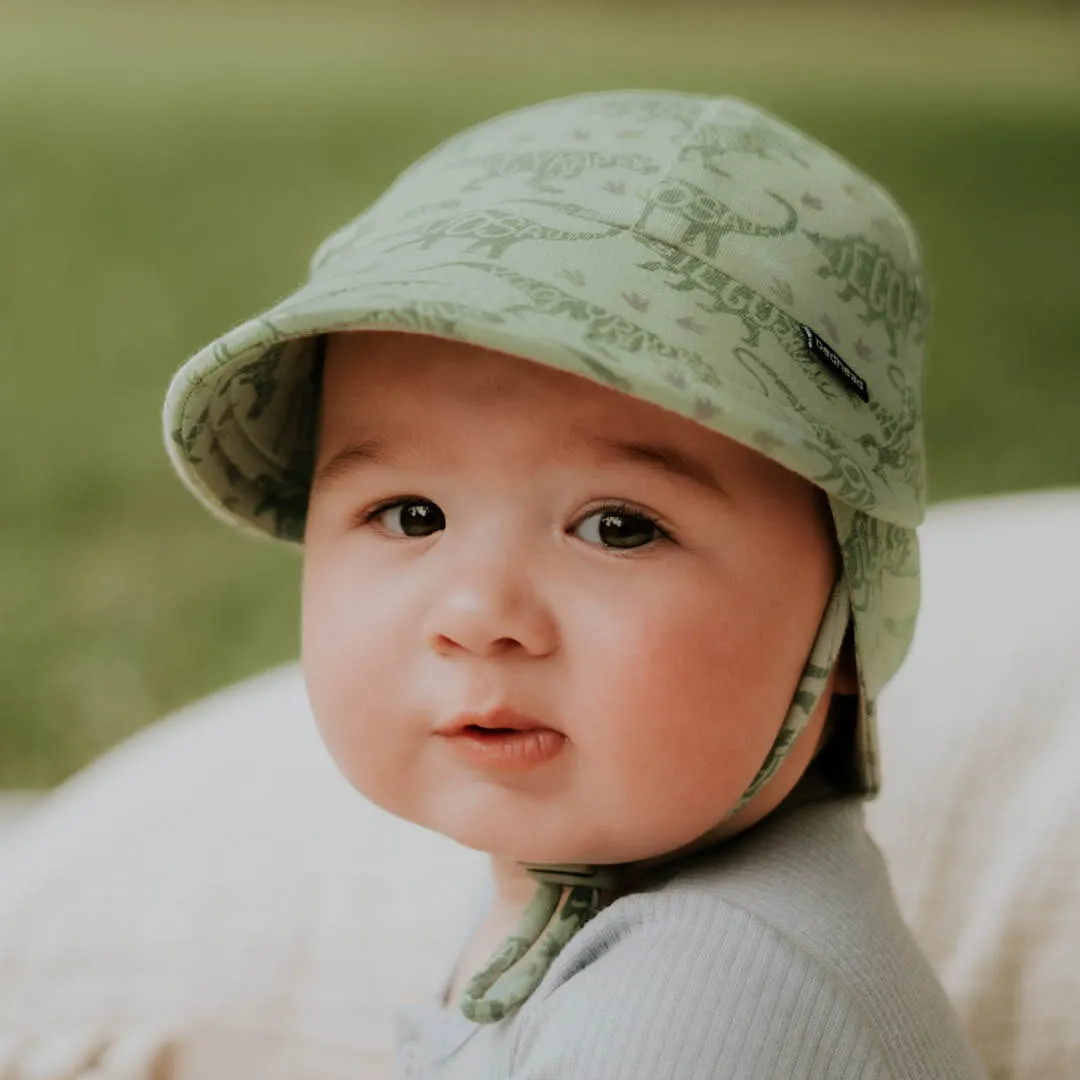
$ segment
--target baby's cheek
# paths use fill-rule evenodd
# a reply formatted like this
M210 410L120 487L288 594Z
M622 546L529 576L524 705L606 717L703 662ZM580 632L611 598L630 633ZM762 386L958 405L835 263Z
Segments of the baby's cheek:
M324 595L307 593L303 608L301 657L307 690L318 729L338 763L344 768L346 762L357 756L355 747L363 742L367 725L364 706L379 689L371 680L371 669L378 670L375 661L341 601Z
M618 634L612 636L606 666L627 705L636 712L647 711L655 720L663 716L685 718L693 726L696 717L734 706L745 707L753 697L752 691L760 675L760 650L754 647L756 628L731 615L720 614L715 609L674 614L665 620L655 609L650 618L626 620Z
M319 735L342 776L364 796L394 812L394 778L400 775L400 766L395 762L399 755L392 741L394 725L380 722L377 708L373 708L373 700L378 694L378 688L365 687L362 671L336 666L328 672L317 669L307 675L313 715Z
M737 628L718 617L651 623L650 631L634 635L628 629L611 642L603 664L591 665L590 714L595 717L595 726L587 726L584 749L603 761L609 788L680 805L704 798L711 804L738 796L771 745L784 711L767 691L768 672L761 671L761 651L740 637Z

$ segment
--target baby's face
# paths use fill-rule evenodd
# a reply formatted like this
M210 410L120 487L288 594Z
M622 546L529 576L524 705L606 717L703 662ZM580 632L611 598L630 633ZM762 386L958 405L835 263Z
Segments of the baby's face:
M570 374L474 347L417 335L335 334L328 343L318 455L306 534L303 597L303 665L317 724L339 767L356 788L386 810L497 856L525 862L621 863L660 854L688 843L713 827L737 801L764 759L791 702L834 581L836 561L827 507L818 490L771 460L673 413ZM548 754L510 761L437 731L458 714L501 707L532 717L556 733L531 740ZM759 814L783 798L809 760L831 696L829 692L785 766L758 797ZM617 444L670 447L685 468L666 468L645 450L614 449Z

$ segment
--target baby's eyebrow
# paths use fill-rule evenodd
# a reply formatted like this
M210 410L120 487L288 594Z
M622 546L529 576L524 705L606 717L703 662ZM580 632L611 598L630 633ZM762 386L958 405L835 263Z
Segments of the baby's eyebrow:
M386 451L385 446L377 440L368 439L361 442L348 444L315 471L312 486L323 486L341 479L363 464L394 464L397 459Z
M726 499L730 496L714 472L702 461L669 444L651 441L623 440L597 436L589 436L585 439L586 445L612 459L646 464L659 470L691 481Z
M728 498L728 493L712 470L702 461L669 444L651 441L618 439L586 434L581 440L588 449L608 460L639 463L690 481L722 497ZM388 451L383 443L373 438L349 444L336 453L316 471L312 484L322 486L339 480L364 464L393 465L399 460Z

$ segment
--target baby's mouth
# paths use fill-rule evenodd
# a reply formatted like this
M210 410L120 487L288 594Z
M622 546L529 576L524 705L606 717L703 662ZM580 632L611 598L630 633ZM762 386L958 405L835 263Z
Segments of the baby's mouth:
M531 731L546 731L559 734L535 718L503 707L499 707L483 713L463 712L437 727L435 733L446 735L458 735L467 733L473 736L491 738L525 733Z
M463 712L438 727L434 734L442 735L459 759L474 768L504 772L527 771L559 758L569 741L566 736L542 723L535 718L501 706L483 713Z

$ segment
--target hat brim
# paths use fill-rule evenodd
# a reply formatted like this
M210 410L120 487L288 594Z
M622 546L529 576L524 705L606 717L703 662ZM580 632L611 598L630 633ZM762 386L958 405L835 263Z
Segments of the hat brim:
M503 259L467 252L451 261L409 247L398 235L373 246L372 269L322 274L264 314L241 325L192 357L174 377L165 402L167 441L174 465L191 490L213 511L245 528L295 542L303 537L299 521L311 449L310 338L335 331L377 329L426 334L479 345L559 368L669 408L771 457L853 507L909 525L896 507L882 506L881 488L857 429L840 437L812 403L828 396L839 399L851 393L810 357L798 355L799 344L782 334L757 332L748 320L701 311L702 305L673 291L661 302L640 296L614 272L602 283L584 284L580 270L552 268L543 278L515 270ZM594 266L635 267L644 254L636 237L624 232L604 239L584 261Z

